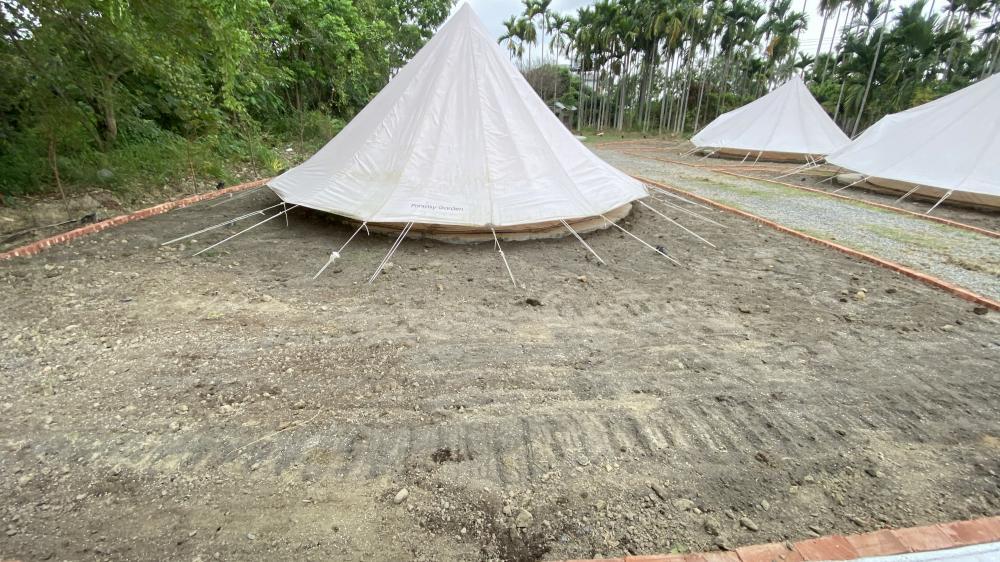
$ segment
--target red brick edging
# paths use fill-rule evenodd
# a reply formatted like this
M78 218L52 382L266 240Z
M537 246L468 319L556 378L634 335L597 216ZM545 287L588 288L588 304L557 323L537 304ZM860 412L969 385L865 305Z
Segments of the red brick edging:
M858 558L923 552L955 548L1000 541L1000 516L903 529L886 529L858 535L833 535L791 543L772 543L738 548L734 551L721 551L691 554L679 554L626 556L622 558L604 559L604 562L801 562L843 560L853 560ZM567 562L587 562L580 560Z
M762 181L845 200L856 202L934 222L974 232L994 238L1000 238L1000 232L995 231L931 215L916 212L881 203L855 198L810 187L797 185L768 178L757 177L731 171L723 167L714 167L710 164L702 165L627 151L621 151L639 157L701 169L707 169L711 171L745 179L757 181Z
M631 176L641 181L710 205L725 211L745 217L770 227L776 230L787 233L805 240L832 248L843 253L865 260L946 291L962 299L985 306L996 311L1000 311L1000 303L989 298L952 284L941 279L909 268L900 264L823 239L812 236L751 213L719 203L711 199L700 196L688 191L638 176Z
M1 253L0 260L6 260L18 257L33 256L54 245L66 243L81 237L108 229L123 224L161 214L196 203L217 198L229 194L263 185L272 178L266 178L258 180L192 196L168 202L78 228L53 236Z

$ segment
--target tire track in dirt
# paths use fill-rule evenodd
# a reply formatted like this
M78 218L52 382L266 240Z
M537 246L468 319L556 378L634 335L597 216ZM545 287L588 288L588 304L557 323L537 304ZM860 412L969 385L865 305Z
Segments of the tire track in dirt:
M946 423L952 429L940 440L978 434L983 416L996 418L1000 413L998 404L978 409L967 398L909 376L897 385L831 412L832 406L824 399L791 417L768 398L757 400L703 399L668 402L657 408L637 410L620 403L598 404L564 413L557 404L548 413L480 418L474 411L467 420L420 426L359 426L334 423L299 429L252 446L239 455L226 456L233 446L217 442L194 443L182 434L142 436L129 433L112 435L119 446L104 462L124 463L140 470L159 466L228 464L259 465L277 473L292 470L307 458L319 456L330 461L332 473L348 479L371 479L400 474L414 466L448 465L450 470L504 483L535 481L548 471L602 463L625 453L640 460L662 458L664 454L699 452L752 454L757 451L817 454L847 440L859 444L875 433L897 441L927 442L933 439L930 427ZM45 441L35 444L36 449L57 452L70 435L51 431ZM96 440L95 448L107 444L107 440Z

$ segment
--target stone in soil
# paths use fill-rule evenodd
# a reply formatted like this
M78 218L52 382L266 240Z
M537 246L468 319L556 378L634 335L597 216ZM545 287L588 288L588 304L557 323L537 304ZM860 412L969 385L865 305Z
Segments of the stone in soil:
M406 501L409 496L409 492L405 487L396 494L393 501L397 505L402 503Z

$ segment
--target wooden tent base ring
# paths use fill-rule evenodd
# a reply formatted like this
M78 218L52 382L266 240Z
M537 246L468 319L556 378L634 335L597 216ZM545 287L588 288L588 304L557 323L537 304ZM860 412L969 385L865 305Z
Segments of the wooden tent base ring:
M742 149L735 149L723 148L717 150L711 154L711 158L716 158L734 160L746 160L747 164L755 161L764 162L797 163L808 163L810 160L806 154L774 151L763 151L758 159L758 151L749 151ZM703 149L698 152L703 155L711 153L711 149Z
M980 211L1000 212L1000 196L961 191L954 191L943 204L947 205L968 208ZM875 192L894 195L903 195L915 186L910 183L878 177L871 177L866 181L855 186ZM949 190L933 187L921 186L918 191L908 196L908 199L933 203L939 200ZM838 176L835 180L838 184L845 185L851 183ZM842 174L844 178L848 176L858 177L854 174Z
M468 243L493 242L493 233L489 228L417 223L410 229L408 237L415 239L430 239L448 243L463 244ZM560 221L547 221L537 223L495 228L497 237L506 241L521 241L564 237L572 235ZM600 216L591 216L565 220L579 234L604 229L610 225ZM368 223L370 231L391 235L398 234L404 227L405 223ZM605 213L605 217L616 222L624 218L631 212L632 204L628 203ZM354 225L359 225L360 221L350 220Z

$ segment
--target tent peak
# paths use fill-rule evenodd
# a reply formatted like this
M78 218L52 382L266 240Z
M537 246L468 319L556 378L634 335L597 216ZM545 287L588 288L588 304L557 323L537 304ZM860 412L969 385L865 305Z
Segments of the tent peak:
M465 3L350 123L313 157L268 183L284 201L366 222L499 228L602 216L648 194L643 184L607 164L579 142L538 95L494 39L469 4Z

